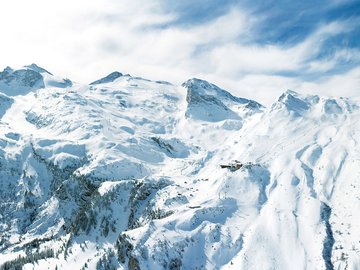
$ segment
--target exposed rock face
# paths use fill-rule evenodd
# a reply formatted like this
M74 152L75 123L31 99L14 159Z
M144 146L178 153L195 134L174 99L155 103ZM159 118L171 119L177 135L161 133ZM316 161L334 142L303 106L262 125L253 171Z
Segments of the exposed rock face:
M111 73L105 77L95 81L91 83L90 84L90 85L94 85L106 83L112 82L121 77L122 75L123 77L123 74L119 72L116 71Z
M41 67L34 63L30 65L26 65L25 68L30 69L36 72L41 73L46 73L50 75L54 75L45 69Z
M5 84L9 85L13 84L17 84L20 86L30 87L34 87L37 84L42 80L42 76L39 73L32 70L17 70L13 72L9 72L9 71L10 70L6 69L4 71L0 73L0 80L4 82Z
M204 121L215 122L222 121L226 119L230 119L241 120L241 113L238 112L239 107L249 111L255 112L262 108L260 104L254 101L233 96L228 92L214 85L202 80L193 78L182 84L187 90L186 100L188 104L186 114L187 117Z
M0 119L3 116L6 111L11 105L13 103L13 99L1 93L0 94Z
M30 91L42 88L46 85L44 85L43 77L40 73L29 68L26 68L17 70L13 70L7 66L0 74L0 92L2 92L9 96L13 96L26 94Z

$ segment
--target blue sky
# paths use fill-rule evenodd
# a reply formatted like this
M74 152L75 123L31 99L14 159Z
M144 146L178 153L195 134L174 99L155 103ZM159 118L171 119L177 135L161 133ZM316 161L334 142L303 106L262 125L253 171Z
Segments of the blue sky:
M0 51L0 66L20 66L34 62L58 75L82 82L89 82L115 70L153 79L168 80L178 84L191 77L199 77L213 82L237 95L255 99L268 105L287 89L314 94L343 96L360 95L360 0L299 1L281 0L244 1L228 0L167 0L77 0L52 0L14 0L3 3L0 12L0 22L3 27Z

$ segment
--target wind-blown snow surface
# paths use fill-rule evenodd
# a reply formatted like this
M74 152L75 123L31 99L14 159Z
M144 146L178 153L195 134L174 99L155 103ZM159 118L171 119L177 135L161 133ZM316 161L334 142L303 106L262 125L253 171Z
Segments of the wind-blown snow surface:
M360 174L360 108L360 100L354 99L303 96L288 90L268 109L253 101L235 97L214 85L198 79L191 79L179 87L163 81L155 82L116 72L89 85L82 85L57 77L34 64L18 70L7 68L0 75L0 244L0 265L5 269L115 269L360 269ZM219 165L227 163L238 160L246 165L236 171L221 169Z

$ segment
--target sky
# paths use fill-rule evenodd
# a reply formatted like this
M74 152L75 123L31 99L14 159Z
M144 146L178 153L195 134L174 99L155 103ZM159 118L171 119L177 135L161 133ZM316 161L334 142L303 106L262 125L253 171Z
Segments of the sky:
M188 79L195 77L207 80L239 96L253 99L270 106L287 88L301 93L331 96L360 96L360 0L306 0L300 1L278 0L128 0L13 0L1 2L0 17L1 32L0 45L0 68L21 66L35 63L57 75L84 83L89 83L116 70L120 72L155 80L166 80L179 85Z

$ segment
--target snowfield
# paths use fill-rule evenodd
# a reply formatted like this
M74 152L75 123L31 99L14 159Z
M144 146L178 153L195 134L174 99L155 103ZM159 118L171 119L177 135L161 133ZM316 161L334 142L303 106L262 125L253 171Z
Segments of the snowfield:
M7 67L0 76L0 269L250 269L360 269L360 98L305 96L287 89L269 109L252 100L236 97L215 85L199 79L190 79L179 86L163 81L153 81L116 72L87 85L58 77L33 64L17 70ZM232 164L241 168L229 169L219 166Z

